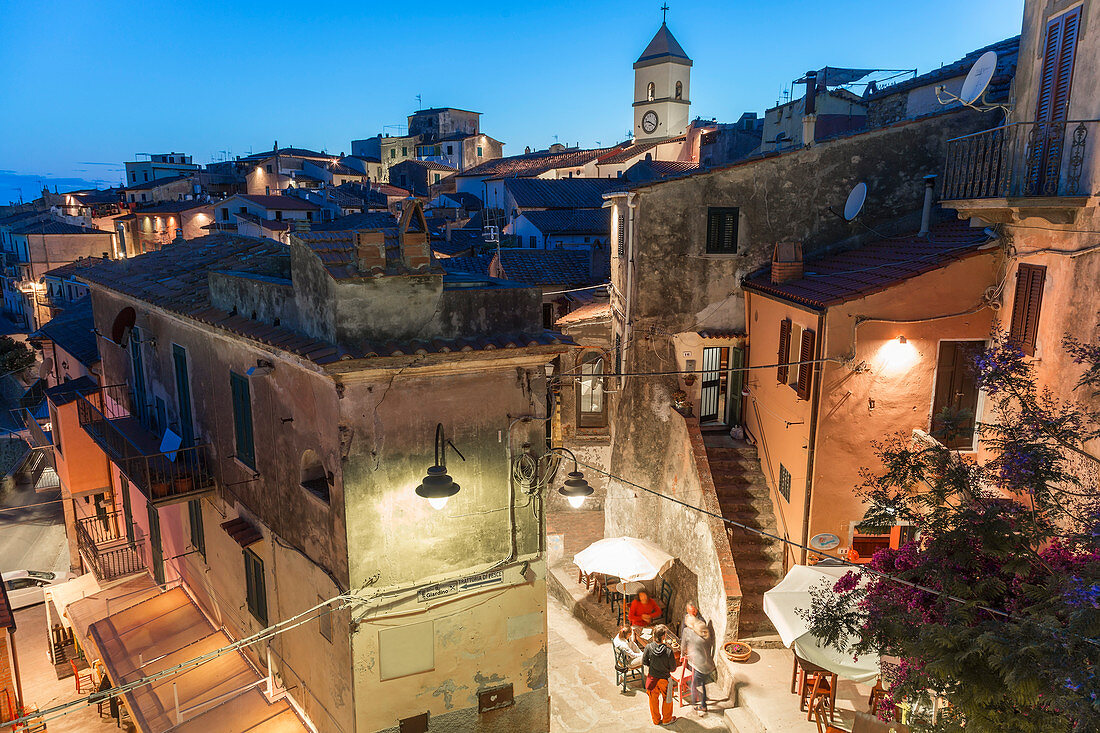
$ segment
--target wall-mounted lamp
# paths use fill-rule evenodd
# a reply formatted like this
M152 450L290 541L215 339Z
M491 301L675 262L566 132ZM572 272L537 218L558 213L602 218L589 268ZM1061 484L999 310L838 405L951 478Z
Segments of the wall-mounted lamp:
M901 344L906 344L907 340L905 336L903 335L899 335L898 338L898 342Z
M269 376L274 372L275 368L274 364L268 360L258 359L256 365L249 368L246 372L246 376L249 378L256 378Z
M446 505L450 497L458 493L460 487L446 472L446 449L448 445L465 461L464 457L451 442L446 440L442 424L438 423L436 428L435 443L435 464L427 469L427 474L415 491L417 495L428 500L429 504L437 510L442 510Z
M567 473L567 478L558 491L569 503L574 508L580 508L587 497L593 494L594 490L588 483L579 469L577 458L573 452L563 447L552 447L540 456L534 456L530 444L525 442L523 454L516 459L513 468L513 476L528 494L538 493L547 488L557 471L561 457L565 456L573 461L573 470Z

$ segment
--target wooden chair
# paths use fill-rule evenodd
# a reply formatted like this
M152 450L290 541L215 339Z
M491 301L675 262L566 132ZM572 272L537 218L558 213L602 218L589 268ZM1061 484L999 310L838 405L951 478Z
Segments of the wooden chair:
M881 677L879 678L870 693L868 700L869 711L872 716L877 715L878 710L885 696L886 692L882 685Z
M688 663L686 656L681 659L680 665L670 674L668 693L668 699L677 703L681 706L690 705L691 687L694 671Z
M582 583L587 591L591 588L592 578L592 574L586 573L578 567L578 583Z
M78 669L75 659L70 659L69 663L74 675L75 686L77 694L82 694L86 692L91 692L94 688L94 682L91 668L86 668L82 670Z
M807 709L807 721L812 720L813 710L820 700L828 710L830 721L834 720L835 710L835 700L837 681L837 675L821 672L815 672L807 675L812 681L808 694L800 700L805 707L800 709Z
M812 709L813 717L816 724L818 733L846 733L845 731L830 724L826 719L826 702L824 697L819 697L815 699Z
M630 668L630 659L625 650L617 648L612 646L614 654L614 665L616 677L616 685L621 686L623 694L627 692L627 683L643 679L643 673L641 667L634 668Z

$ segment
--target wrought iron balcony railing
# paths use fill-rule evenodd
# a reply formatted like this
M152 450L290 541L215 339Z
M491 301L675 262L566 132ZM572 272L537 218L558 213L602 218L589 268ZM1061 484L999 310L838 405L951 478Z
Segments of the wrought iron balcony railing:
M132 400L127 385L114 385L102 388L78 399L77 408L80 425L152 504L157 506L193 499L214 489L215 483L209 458L209 445L182 447L173 451L160 451L161 438L147 427L144 420L132 408Z
M946 201L957 200L1021 197L1080 197L1089 195L1089 180L1082 180L1088 161L1094 154L1088 143L1100 120L1015 123L952 139L948 142L942 197Z
M100 581L105 581L137 573L143 572L145 568L138 546L130 544L126 535L123 516L116 512L103 514L78 520L75 524L78 549Z

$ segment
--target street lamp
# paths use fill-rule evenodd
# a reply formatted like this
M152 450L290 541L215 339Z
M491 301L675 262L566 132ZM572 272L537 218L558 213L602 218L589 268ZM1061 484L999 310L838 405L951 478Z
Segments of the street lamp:
M446 472L446 449L448 444L464 462L464 457L451 442L446 440L442 424L438 423L436 428L435 443L435 464L427 469L427 474L415 490L416 494L428 500L429 504L436 510L442 510L446 505L450 497L458 493L460 487Z
M584 474L579 470L577 458L569 449L558 447L549 448L546 453L537 457L533 455L530 443L524 443L524 453L517 460L513 468L514 477L527 493L532 494L537 493L548 486L556 473L562 456L566 456L573 461L573 470L567 473L567 478L558 491L569 503L574 508L581 508L585 499L593 493L593 489L584 478Z

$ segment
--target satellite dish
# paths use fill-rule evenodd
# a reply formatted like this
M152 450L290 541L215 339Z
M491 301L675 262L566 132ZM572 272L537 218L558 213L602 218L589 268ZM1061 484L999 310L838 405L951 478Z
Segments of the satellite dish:
M959 100L966 105L971 105L983 95L987 88L997 67L998 57L995 51L987 51L979 57L968 73L962 85Z
M867 185L863 182L859 182L853 187L847 199L843 213L843 218L848 221L852 221L860 212L865 202L867 193Z
M43 379L47 378L52 373L54 362L51 357L46 357L41 364L39 368L39 377Z

